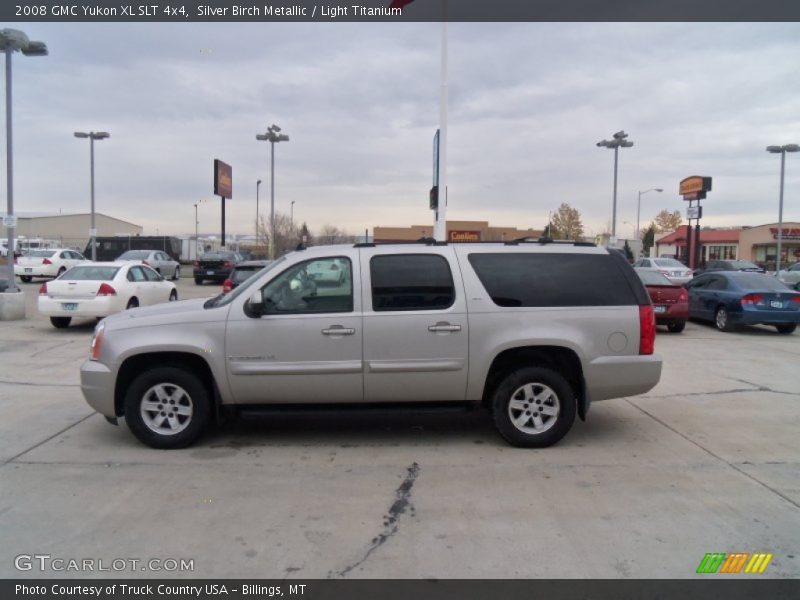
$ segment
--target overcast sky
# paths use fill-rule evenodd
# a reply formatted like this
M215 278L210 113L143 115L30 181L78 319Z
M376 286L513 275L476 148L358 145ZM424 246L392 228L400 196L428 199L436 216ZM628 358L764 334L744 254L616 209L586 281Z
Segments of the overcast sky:
M228 233L249 233L254 229L256 180L261 179L261 209L269 207L269 145L254 138L276 122L292 139L276 146L276 207L287 214L294 199L296 219L315 229L330 223L357 234L378 225L403 226L433 221L427 206L432 174L432 137L439 121L440 25L428 23L106 24L14 24L49 47L48 58L14 57L15 185L16 213L89 211L89 141L72 138L75 130L109 131L112 138L96 143L96 210L143 225L147 234L194 232L194 203L203 199L199 214L201 232L219 230L219 200L213 197L213 158L232 164L234 197L228 204ZM611 219L613 152L594 145L623 128L636 145L620 152L617 235L632 236L638 189L665 188L642 197L642 226L661 209L685 209L677 191L679 179L695 174L712 176L714 188L704 206L705 226L754 225L777 221L780 158L765 151L767 145L800 142L800 24L457 24L449 27L449 219L485 219L496 225L543 228L551 211L564 201L580 210L588 233L601 233ZM784 220L800 221L800 154L788 155Z

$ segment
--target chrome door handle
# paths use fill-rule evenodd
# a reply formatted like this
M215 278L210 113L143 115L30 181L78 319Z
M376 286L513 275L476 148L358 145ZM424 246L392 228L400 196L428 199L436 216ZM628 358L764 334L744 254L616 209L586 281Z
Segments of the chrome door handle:
M440 322L436 324L428 326L428 331L436 333L443 332L457 332L461 330L461 325L454 325L444 322Z
M345 328L339 325L335 325L321 331L322 335L355 335L355 328Z

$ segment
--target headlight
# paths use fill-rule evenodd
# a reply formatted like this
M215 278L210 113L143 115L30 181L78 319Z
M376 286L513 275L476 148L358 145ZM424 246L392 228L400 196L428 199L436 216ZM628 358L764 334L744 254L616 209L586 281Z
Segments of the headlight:
M90 348L90 359L94 361L98 361L104 337L105 324L102 321L95 329Z

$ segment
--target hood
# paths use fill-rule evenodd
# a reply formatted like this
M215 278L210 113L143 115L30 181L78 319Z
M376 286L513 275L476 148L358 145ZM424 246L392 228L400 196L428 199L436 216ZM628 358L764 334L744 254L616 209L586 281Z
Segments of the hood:
M108 327L125 328L154 325L183 323L201 321L206 322L226 319L227 307L205 309L204 305L209 298L200 298L187 300L161 303L153 306L143 307L127 310L105 318L104 321Z

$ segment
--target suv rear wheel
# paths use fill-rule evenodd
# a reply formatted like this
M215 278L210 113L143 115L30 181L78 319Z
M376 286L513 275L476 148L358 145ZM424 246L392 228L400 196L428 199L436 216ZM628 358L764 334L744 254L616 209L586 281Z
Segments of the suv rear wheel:
M526 367L510 373L501 381L492 398L492 407L495 426L506 441L515 446L524 447L547 447L559 441L572 427L576 414L576 398L571 386L561 374L548 368L540 367Z
M154 367L141 374L132 382L125 397L125 418L130 429L139 440L154 448L167 449L186 447L196 440L206 428L211 413L210 398L208 392L202 381L194 375L179 367Z

